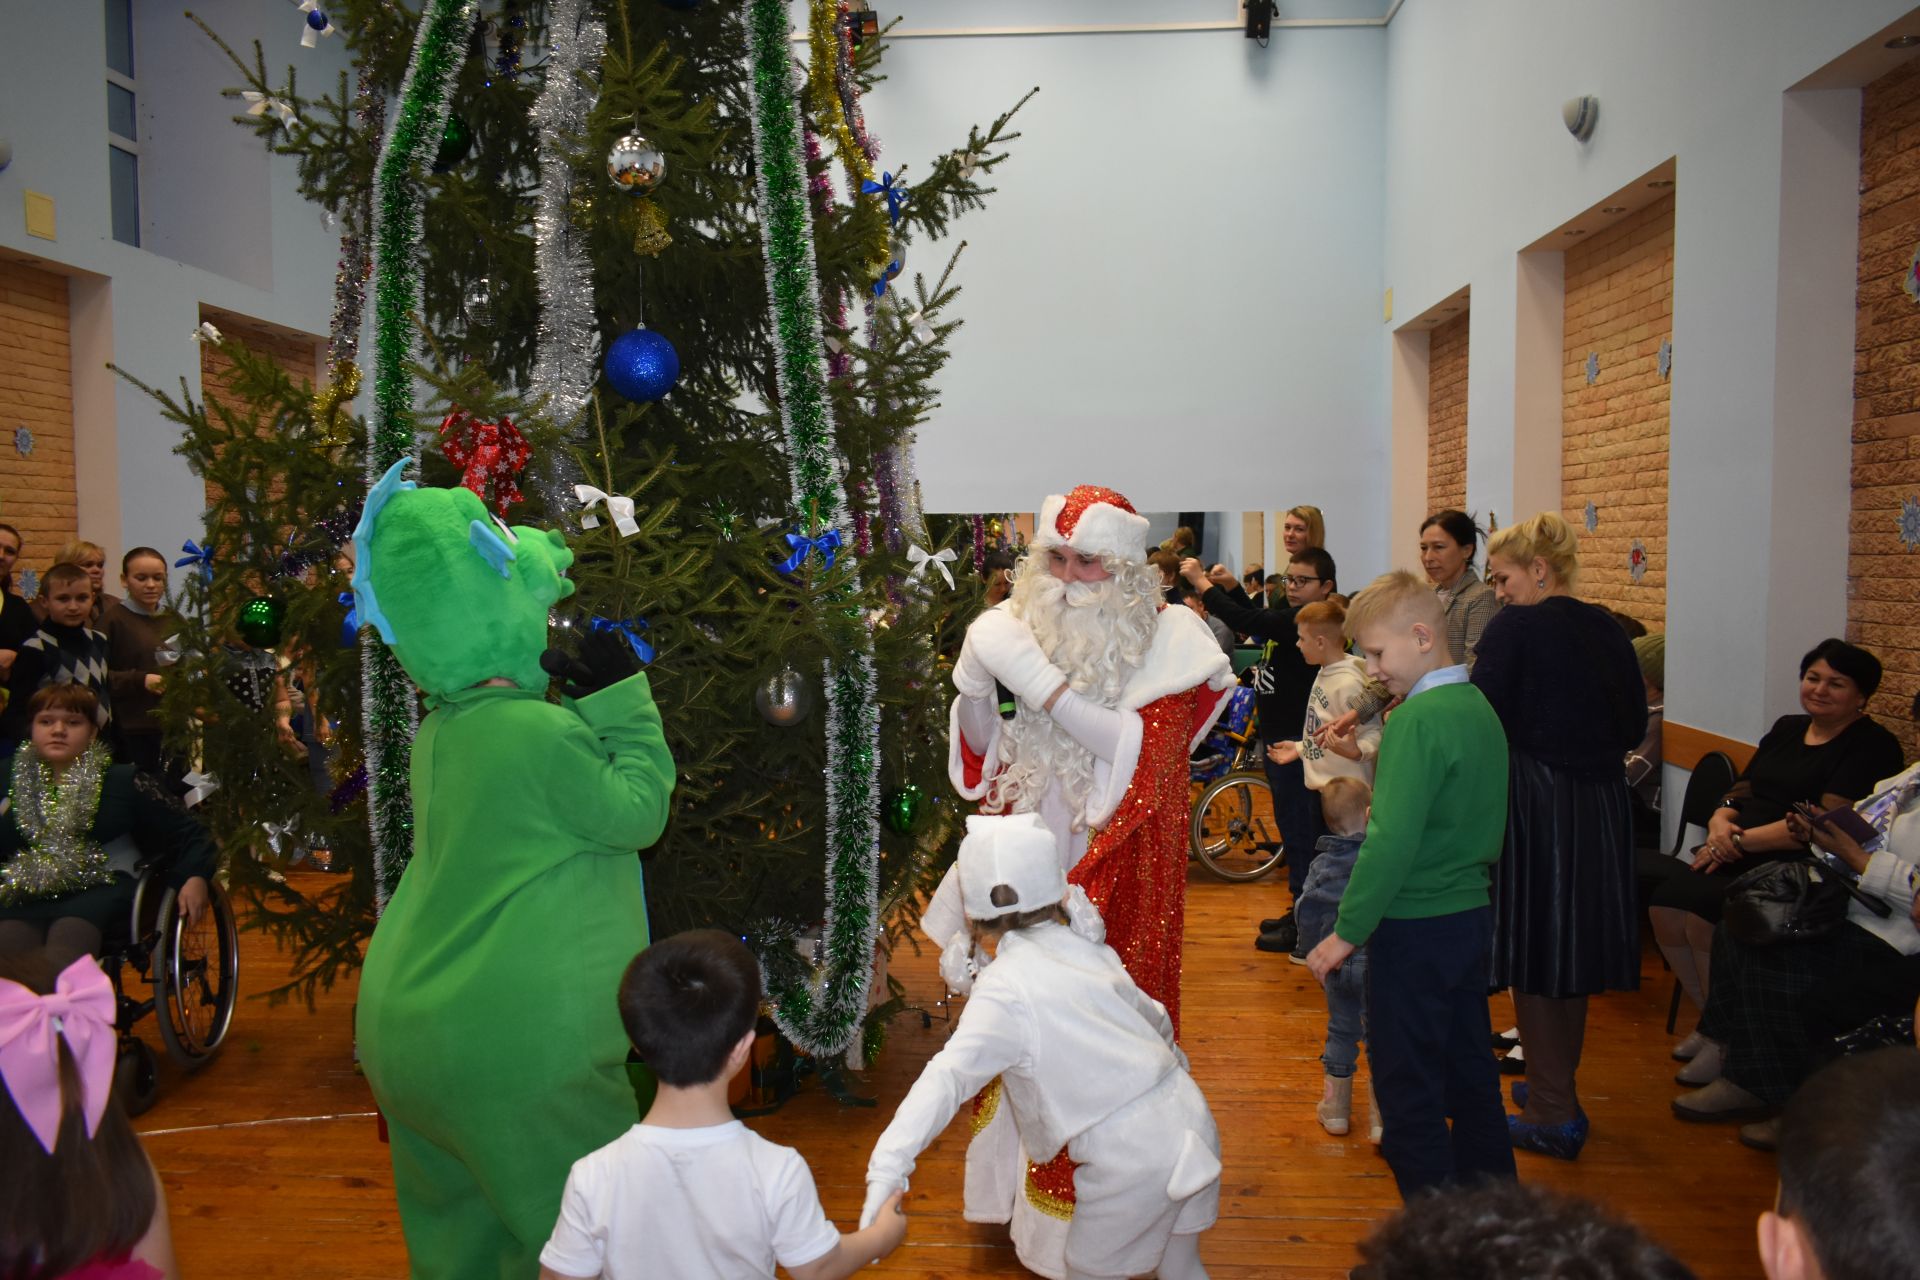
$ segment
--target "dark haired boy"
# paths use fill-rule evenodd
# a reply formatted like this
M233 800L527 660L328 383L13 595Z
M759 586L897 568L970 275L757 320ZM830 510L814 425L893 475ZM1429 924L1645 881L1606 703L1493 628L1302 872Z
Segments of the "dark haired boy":
M796 1151L767 1141L745 1128L728 1109L727 1086L751 1053L761 996L759 964L736 936L715 929L681 933L646 948L627 968L617 999L626 1034L658 1078L658 1093L645 1118L617 1140L574 1163L567 1181L558 1222L541 1255L541 1280L772 1277L777 1262L796 1280L837 1280L892 1252L904 1238L906 1221L896 1195L870 1228L842 1235L825 1215L809 1169Z
M92 690L98 699L97 728L104 731L110 719L110 696L106 637L89 625L94 594L90 576L79 566L64 563L51 566L41 578L41 597L47 616L18 646L6 679L7 702L0 714L0 760L10 755L13 745L27 738L30 724L26 702L36 690L47 684L77 684Z
M1912 1047L1896 1046L1841 1059L1809 1077L1790 1101L1782 1118L1779 1145L1779 1190L1775 1209L1762 1214L1758 1224L1759 1257L1768 1280L1907 1280L1920 1274L1920 1216L1914 1208L1920 1197L1920 1056Z

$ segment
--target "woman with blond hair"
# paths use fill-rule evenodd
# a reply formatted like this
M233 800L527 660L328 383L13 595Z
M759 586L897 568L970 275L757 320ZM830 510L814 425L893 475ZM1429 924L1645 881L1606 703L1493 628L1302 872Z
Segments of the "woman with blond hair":
M1471 677L1498 714L1510 744L1509 813L1504 852L1493 874L1492 985L1511 988L1527 1064L1527 1094L1515 1093L1523 1111L1508 1120L1514 1146L1565 1159L1576 1159L1590 1128L1575 1089L1589 995L1638 987L1639 943L1631 811L1621 760L1644 736L1647 710L1639 666L1625 634L1606 610L1574 598L1579 572L1577 535L1560 514L1547 511L1492 535L1487 548L1488 580L1504 607L1486 622Z

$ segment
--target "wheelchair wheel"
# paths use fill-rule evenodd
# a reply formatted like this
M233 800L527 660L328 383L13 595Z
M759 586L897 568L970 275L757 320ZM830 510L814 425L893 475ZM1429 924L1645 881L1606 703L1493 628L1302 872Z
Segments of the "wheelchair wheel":
M150 1108L157 1094L157 1063L151 1049L141 1040L128 1036L121 1039L117 1053L114 1077L114 1090L128 1116L138 1116Z
M222 888L209 882L209 908L197 925L190 925L179 915L176 889L167 890L159 908L160 940L155 952L151 979L159 1029L170 1056L185 1069L196 1069L212 1056L227 1035L237 994L238 940L230 903Z
M1285 851L1272 809L1271 794L1263 771L1231 773L1209 785L1195 802L1190 827L1192 849L1209 871L1227 881L1244 882L1260 878L1285 861Z

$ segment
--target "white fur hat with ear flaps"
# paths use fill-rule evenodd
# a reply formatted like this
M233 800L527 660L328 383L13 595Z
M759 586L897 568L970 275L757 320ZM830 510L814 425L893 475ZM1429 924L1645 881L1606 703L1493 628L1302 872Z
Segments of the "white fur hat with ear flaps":
M1030 546L1038 550L1061 544L1088 556L1111 555L1132 563L1144 562L1147 554L1146 539L1150 524L1121 493L1102 486L1080 485L1065 495L1051 495L1046 499L1036 521L1036 530Z
M1011 913L1039 910L1060 903L1068 888L1053 834L1035 813L999 816L972 815L967 818L967 833L957 854L965 914L973 920L988 920ZM1002 885L1013 892L1010 900L994 903L993 892Z

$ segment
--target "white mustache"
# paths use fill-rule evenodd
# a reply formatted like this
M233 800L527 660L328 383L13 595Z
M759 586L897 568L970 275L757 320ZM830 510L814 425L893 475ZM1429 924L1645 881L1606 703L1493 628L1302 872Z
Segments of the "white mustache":
M1063 584L1066 603L1072 607L1083 607L1098 604L1101 594L1101 583L1076 581Z

